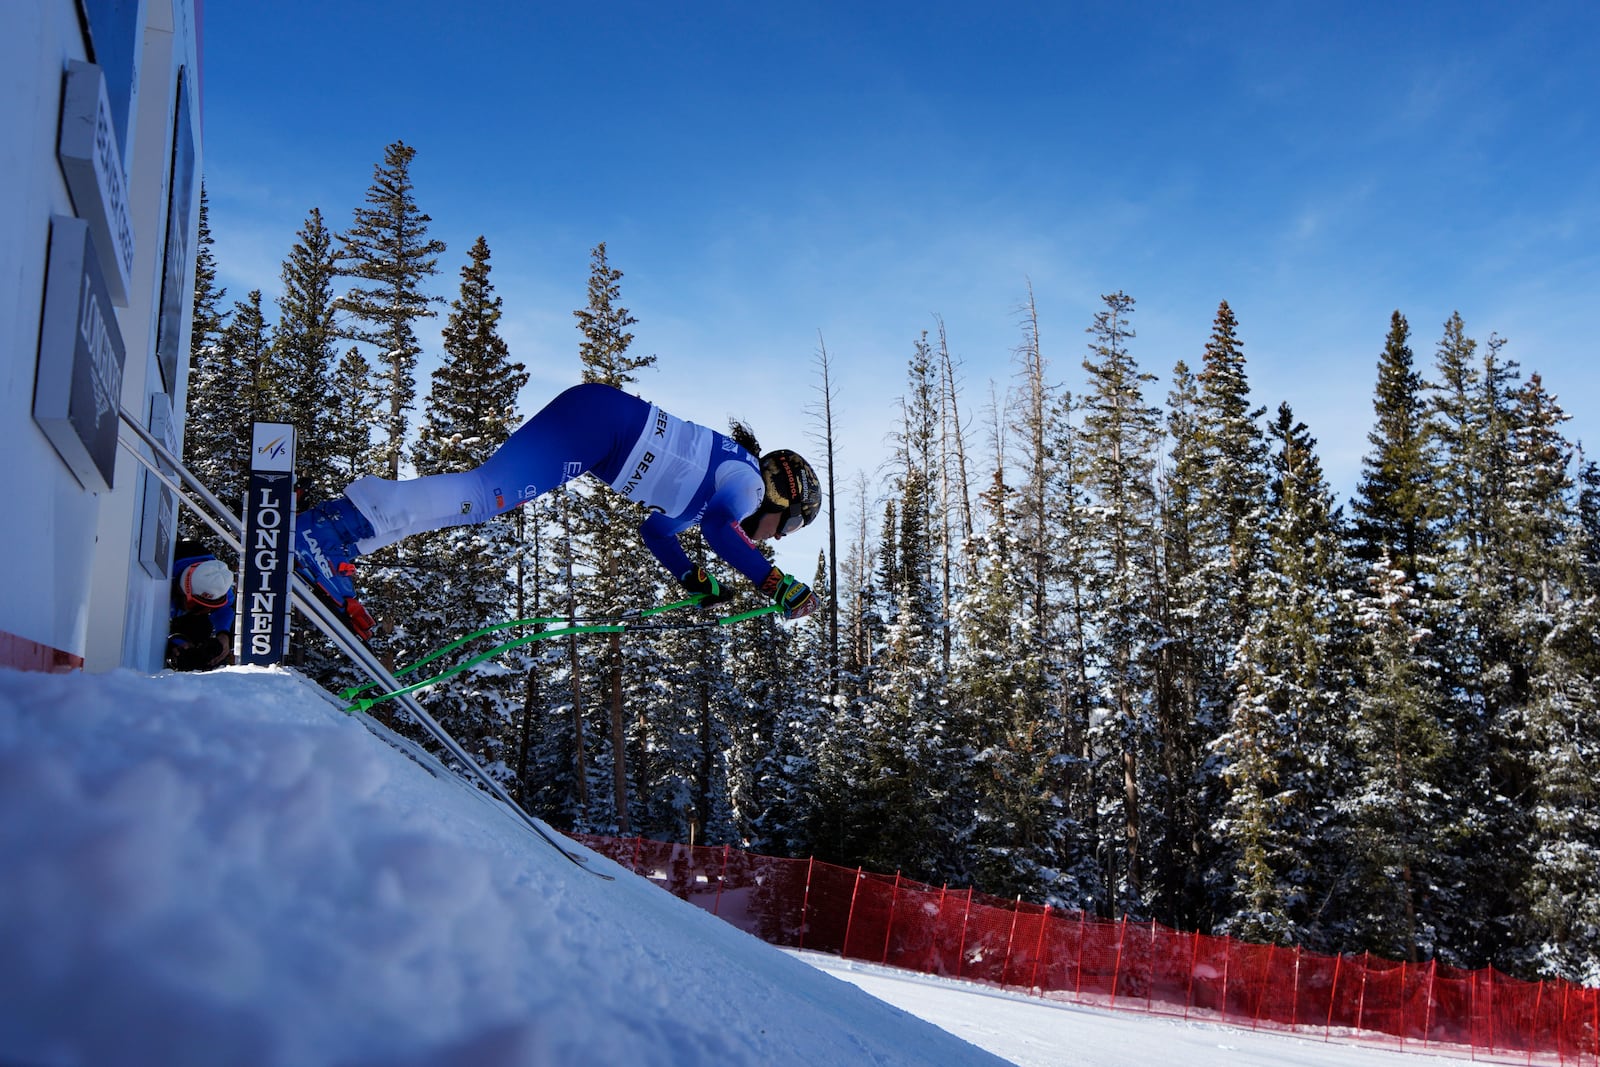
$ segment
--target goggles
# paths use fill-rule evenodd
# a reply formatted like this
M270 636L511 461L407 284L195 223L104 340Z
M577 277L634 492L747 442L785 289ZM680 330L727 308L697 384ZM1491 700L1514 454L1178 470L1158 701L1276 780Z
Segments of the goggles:
M800 503L796 502L780 512L779 533L784 536L794 533L807 525Z

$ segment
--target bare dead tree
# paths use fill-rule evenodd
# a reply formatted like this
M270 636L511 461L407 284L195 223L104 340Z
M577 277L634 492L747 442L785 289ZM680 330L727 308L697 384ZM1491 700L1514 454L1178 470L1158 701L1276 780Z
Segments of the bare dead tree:
M819 329L819 346L816 361L820 376L818 402L812 411L819 424L815 437L822 448L827 507L829 587L828 608L828 674L830 699L837 694L839 669L839 595L836 510L833 505L836 480L833 410L837 394L831 373L831 359Z

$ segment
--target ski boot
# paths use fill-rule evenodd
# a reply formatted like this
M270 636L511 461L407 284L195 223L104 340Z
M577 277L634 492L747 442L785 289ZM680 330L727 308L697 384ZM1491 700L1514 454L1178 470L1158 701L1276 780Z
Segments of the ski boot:
M355 595L353 559L360 554L355 542L373 535L372 525L346 497L321 502L298 516L293 546L297 569L309 582L320 599L338 615L352 632L365 643L377 630L376 622Z

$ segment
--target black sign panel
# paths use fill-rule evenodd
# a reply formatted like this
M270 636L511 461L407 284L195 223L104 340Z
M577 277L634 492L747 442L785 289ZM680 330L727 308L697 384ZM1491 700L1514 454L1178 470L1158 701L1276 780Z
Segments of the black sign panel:
M239 662L254 665L282 664L288 652L290 577L292 569L294 430L288 425L256 423L253 428L252 468L246 500L244 537L242 546L243 582L236 604L239 635Z
M126 350L87 223L69 216L52 216L50 248L35 384L33 418L81 484L94 492L111 489L117 448L117 425Z

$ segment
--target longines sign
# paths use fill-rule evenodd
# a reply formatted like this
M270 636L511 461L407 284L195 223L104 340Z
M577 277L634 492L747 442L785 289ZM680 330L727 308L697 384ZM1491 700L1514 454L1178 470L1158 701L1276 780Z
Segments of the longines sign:
M252 458L244 517L243 560L243 583L238 601L240 642L238 662L248 665L274 665L285 660L289 638L289 615L295 450L295 428L289 424L254 423L252 427Z

